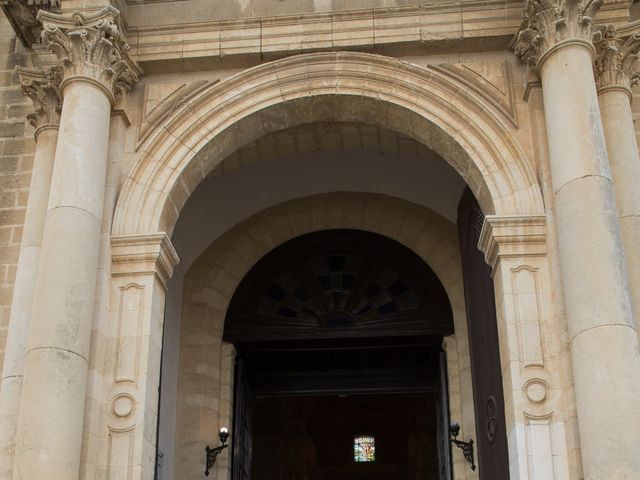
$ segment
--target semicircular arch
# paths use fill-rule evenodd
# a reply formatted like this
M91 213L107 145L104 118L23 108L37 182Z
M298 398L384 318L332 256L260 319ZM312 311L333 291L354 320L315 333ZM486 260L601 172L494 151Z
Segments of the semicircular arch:
M213 242L196 260L185 274L182 297L179 343L178 401L176 431L176 470L186 479L200 473L199 450L193 446L207 443L211 432L230 421L231 413L229 398L221 389L222 371L223 334L229 306L236 290L250 270L267 254L288 241L310 233L339 229L348 229L376 234L394 240L412 252L431 269L444 289L450 304L456 338L463 363L459 365L460 371L468 372L467 331L460 255L456 228L453 224L427 208L398 198L369 193L336 192L295 199L269 208L242 221ZM467 418L466 428L473 430L473 416ZM461 418L462 412L457 412L455 418Z
M119 235L164 231L171 233L182 208L199 183L223 160L243 146L264 136L293 126L320 121L360 122L387 128L424 144L453 166L469 186L487 214L534 214L543 212L542 198L535 174L515 138L508 119L494 106L441 69L422 68L394 58L360 53L331 52L299 55L257 66L201 90L151 130L140 147L143 153L128 177L118 201L114 218L113 233Z

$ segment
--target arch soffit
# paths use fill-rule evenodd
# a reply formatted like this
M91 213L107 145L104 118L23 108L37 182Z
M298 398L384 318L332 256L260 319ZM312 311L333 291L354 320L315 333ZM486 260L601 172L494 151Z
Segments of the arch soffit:
M412 251L427 263L443 285L453 311L456 331L461 331L460 319L464 319L464 297L461 280L462 274L456 228L447 220L425 207L397 198L379 194L338 192L329 194L322 194L289 201L269 208L243 221L224 234L202 253L185 274L183 305L188 313L189 306L208 309L209 315L198 314L186 322L213 322L218 329L222 328L228 305L236 289L250 269L269 252L287 241L305 234L330 229L352 229L376 233L397 241Z
M471 188L487 214L538 214L544 211L536 176L513 135L509 120L480 95L476 94L442 69L422 68L394 58L362 53L331 52L299 55L261 65L242 72L224 81L199 90L187 101L176 107L172 114L150 131L140 148L142 155L127 179L117 204L112 233L119 235L164 231L171 232L183 205L198 185L219 162L243 146L265 135L296 125L318 121L349 121L373 124L390 129L421 142L451 164Z

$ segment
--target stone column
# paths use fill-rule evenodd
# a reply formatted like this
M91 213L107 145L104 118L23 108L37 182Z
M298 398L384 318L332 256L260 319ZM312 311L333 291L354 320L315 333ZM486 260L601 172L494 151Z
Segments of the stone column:
M42 478L71 480L79 477L79 470L85 401L88 358L94 306L100 232L103 208L109 132L110 113L115 91L121 83L134 83L139 71L126 54L127 46L117 26L118 11L110 7L90 15L75 14L64 16L40 11L38 17L43 23L43 40L60 59L63 67L62 91L64 100L60 121L60 133L57 146L33 305L32 318L25 359L24 381L13 479Z
M24 224L21 248L18 260L11 309L0 390L0 478L11 478L13 467L15 444L15 439L22 387L24 360L38 261L40 253L59 127L59 116L61 108L60 85L62 73L59 68L51 68L45 71L21 68L17 69L24 95L30 96L36 111L27 117L35 128L36 148Z
M630 453L624 445L636 445L640 439L640 359L637 333L633 323L629 286L611 176L593 74L594 47L591 41L592 29L591 18L602 4L601 0L564 0L554 2L546 1L527 2L524 22L514 44L515 52L527 63L536 67L542 80L553 192L555 199L560 263L566 309L585 480L608 478L632 479L640 469L640 456Z
M602 37L596 44L596 76L601 114L613 180L616 200L629 276L633 309L637 327L640 320L640 161L631 105L632 96L631 87L639 79L632 66L637 59L640 48L640 33L624 39L616 35L615 26L600 27L597 35Z

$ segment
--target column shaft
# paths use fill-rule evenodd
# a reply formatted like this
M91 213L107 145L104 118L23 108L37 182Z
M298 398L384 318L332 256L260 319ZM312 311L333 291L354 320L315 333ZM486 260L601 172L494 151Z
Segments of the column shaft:
M607 478L626 479L636 478L640 468L640 457L630 452L626 446L636 445L640 435L640 357L637 334L633 326L630 297L618 218L593 75L591 52L583 40L555 46L540 65L549 147L553 188L557 213L558 239L573 368L583 464L585 479L592 480Z
M640 160L630 101L628 92L621 88L607 88L600 91L599 98L605 137L614 185L615 194L629 276L633 310L636 326L640 321Z
M22 387L24 360L34 292L47 207L58 132L58 127L49 126L38 133L23 232L22 243L17 265L2 375L2 382L0 386L0 478L10 478L14 460L15 439Z
M25 362L24 383L18 433L14 479L41 478L68 480L78 478L83 424L88 360L94 305L99 243L105 183L110 115L110 102L103 89L87 81L72 81L66 86L44 235Z

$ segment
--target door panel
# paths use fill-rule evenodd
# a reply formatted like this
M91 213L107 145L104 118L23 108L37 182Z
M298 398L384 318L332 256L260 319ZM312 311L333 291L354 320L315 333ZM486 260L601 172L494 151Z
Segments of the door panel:
M509 478L507 444L502 380L494 292L490 268L485 261L484 255L477 247L484 216L474 196L467 187L458 206L458 225L460 240L471 363L472 379L476 417L477 451L479 474L481 480L505 480Z
M439 480L452 480L452 474L451 447L449 428L450 424L448 394L448 389L446 356L446 352L441 352L439 356L439 389L437 399L437 423L437 439L439 466Z
M232 480L251 480L252 452L252 404L253 394L247 376L245 365L242 359L236 360L235 381L234 408L234 428L232 432L233 443L232 452Z

